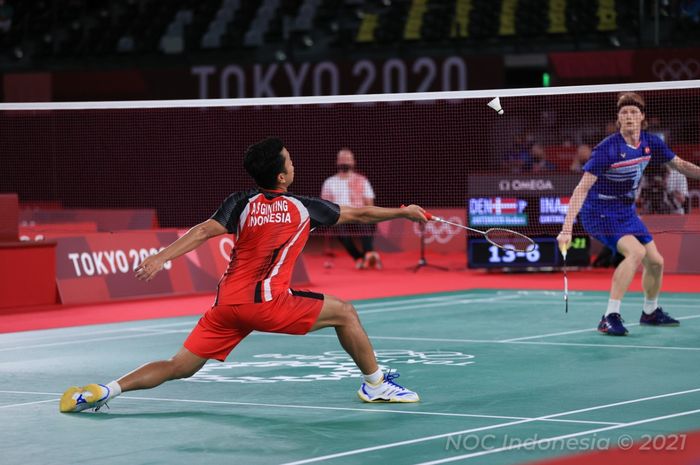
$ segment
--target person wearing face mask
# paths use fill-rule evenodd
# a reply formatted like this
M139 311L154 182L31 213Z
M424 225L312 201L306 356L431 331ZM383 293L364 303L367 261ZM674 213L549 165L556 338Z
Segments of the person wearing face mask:
M338 152L336 163L338 173L325 180L322 187L321 198L328 200L342 206L358 207L373 206L375 195L369 180L364 176L355 171L355 160L353 152L348 148L343 148ZM375 268L380 270L382 266L379 255L373 248L375 225L354 225L350 227L340 226L337 237L344 247L354 260L357 269ZM355 238L360 242L356 243Z

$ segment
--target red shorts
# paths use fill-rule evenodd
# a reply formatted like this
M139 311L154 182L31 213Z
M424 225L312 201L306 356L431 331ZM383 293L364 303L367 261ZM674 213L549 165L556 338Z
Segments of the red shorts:
M216 305L209 309L201 318L184 343L185 348L199 357L223 361L238 343L254 330L266 332L302 335L308 333L317 319L324 302L323 294L306 291L289 291L276 296L271 302L231 305Z

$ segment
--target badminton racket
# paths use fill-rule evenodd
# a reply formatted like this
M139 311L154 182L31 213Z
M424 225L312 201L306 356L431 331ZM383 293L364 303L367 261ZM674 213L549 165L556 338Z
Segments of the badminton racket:
M567 255L567 250L565 246L560 248L563 259L563 265L564 287L564 295L565 309L565 313L568 313L568 288L567 265L567 261L566 263Z
M425 216L428 220L447 224L482 235L488 242L504 250L511 250L517 252L530 252L536 249L537 246L533 240L527 236L518 232L503 228L491 228L485 231L479 230L443 219L428 212L424 212Z

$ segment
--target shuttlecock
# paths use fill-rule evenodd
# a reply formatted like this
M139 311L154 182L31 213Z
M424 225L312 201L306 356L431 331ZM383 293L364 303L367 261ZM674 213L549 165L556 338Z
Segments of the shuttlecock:
M489 102L488 101L488 106L495 110L500 115L504 114L504 111L501 106L499 97L496 97Z

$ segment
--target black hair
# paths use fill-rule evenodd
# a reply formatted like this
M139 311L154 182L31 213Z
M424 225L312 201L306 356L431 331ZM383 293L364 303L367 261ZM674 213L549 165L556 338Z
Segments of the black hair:
M274 189L277 185L277 175L285 171L284 165L285 161L282 152L284 145L280 139L275 137L269 137L248 147L245 153L244 160L244 168L255 181L258 186L267 189Z

